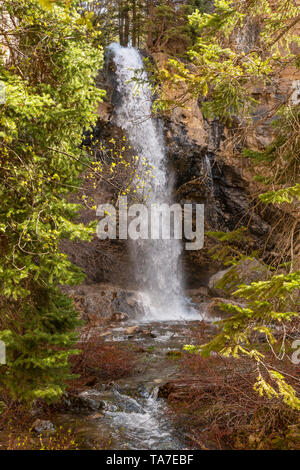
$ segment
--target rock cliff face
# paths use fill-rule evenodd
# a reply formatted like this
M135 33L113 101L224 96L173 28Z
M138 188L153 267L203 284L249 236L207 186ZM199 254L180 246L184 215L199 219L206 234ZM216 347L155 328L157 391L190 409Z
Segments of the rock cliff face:
M221 150L225 144L227 131L218 121L208 122L204 121L203 116L199 122L199 130L202 142L198 139L193 138L189 129L190 122L185 122L184 117L181 121L178 115L164 122L166 141L170 166L176 177L177 189L177 198L180 203L205 203L205 227L206 231L212 230L216 231L220 230L225 231L233 230L241 225L249 226L252 237L253 249L263 245L271 229L270 222L270 214L263 214L256 208L258 201L252 183L253 176L239 156L234 157ZM206 248L210 246L207 239L204 249L200 252L185 252L184 262L188 285L193 287L206 282L211 273L218 268L208 257ZM272 250L272 241L270 240L268 250ZM205 137L203 140L203 130L205 130ZM199 107L195 115L200 112ZM196 129L192 129L194 134Z
M181 203L205 203L205 229L228 231L243 225L250 229L252 249L264 249L266 259L270 260L273 256L277 240L284 228L279 224L275 230L271 228L272 221L280 216L278 209L262 207L257 198L262 189L254 182L249 162L240 156L240 150L245 146L258 149L271 140L271 128L268 119L258 125L253 133L248 135L246 140L237 142L232 139L234 131L223 126L218 120L206 121L200 112L200 103L195 100L190 100L187 109L175 109L169 117L164 119L163 123L170 175L175 179L176 194L175 199ZM73 262L83 268L87 275L86 284L109 283L128 289L135 289L132 266L125 241L101 241L96 238L92 243L68 243L62 246ZM221 268L219 264L211 261L207 254L210 241L206 240L204 249L197 252L187 251L182 255L187 289L196 289L202 286L207 286L210 276ZM118 97L114 91L113 80L107 80L108 73L112 76L113 70L109 70L109 63L106 69L99 77L99 84L108 88L107 100L98 107L99 121L93 133L95 138L107 143L113 137L118 139L122 132L112 123L113 109ZM280 97L286 96L289 89L293 100L299 99L298 84L300 83L294 71L290 70L290 75L276 79L268 89L254 90L254 94L259 95L264 104L257 111L257 119L267 115L268 111ZM97 204L114 199L114 195L108 187L104 185L95 190L91 187L84 188L95 200ZM86 222L93 218L93 213L87 209L81 215L81 221ZM160 63L163 59L162 56L153 58Z
M205 203L206 230L219 230L226 231L233 230L242 225L249 229L250 243L255 251L260 249L268 263L277 256L280 249L280 243L285 237L285 231L295 223L294 214L290 214L290 207L277 208L261 204L258 195L267 189L255 181L252 167L247 158L241 156L241 149L261 150L273 140L272 116L274 111L283 103L289 99L294 105L299 102L300 73L293 66L272 79L267 87L257 87L251 92L260 104L255 111L253 118L253 126L245 136L240 133L238 127L240 123L238 117L231 127L223 126L218 120L206 121L200 111L201 102L194 99L187 100L187 109L175 109L168 120L164 121L165 133L170 167L175 174L177 185L177 199L181 202ZM215 269L211 262L207 263L205 248L201 253L186 252L185 266L191 284L205 277L204 273L209 264L210 269ZM249 30L245 31L242 37L238 38L239 46L244 50L255 41L255 28L249 24ZM154 57L157 63L163 66L167 60L163 54L158 54ZM175 100L174 91L164 90L168 98ZM185 90L178 90L179 96ZM209 246L208 240L205 247Z

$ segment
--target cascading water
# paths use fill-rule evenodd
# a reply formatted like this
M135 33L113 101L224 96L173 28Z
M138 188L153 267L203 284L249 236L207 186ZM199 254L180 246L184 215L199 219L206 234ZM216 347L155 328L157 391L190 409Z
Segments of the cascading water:
M205 164L206 174L207 184L209 191L209 197L213 198L214 196L213 177L212 172L212 168L209 156L206 153L205 158Z
M168 181L167 174L163 133L159 123L151 116L152 96L142 59L138 51L131 47L125 48L114 42L108 49L108 54L112 56L115 66L116 88L120 100L115 106L115 124L123 129L132 147L141 160L145 159L152 168L152 176L144 181L148 194L147 205L155 203L159 204L166 203L172 205L172 184ZM139 240L131 242L131 246L137 279L141 290L145 312L145 321L156 320L174 320L195 318L184 297L182 285L182 276L180 266L180 255L183 248L180 240ZM139 70L139 87L133 79L136 70Z

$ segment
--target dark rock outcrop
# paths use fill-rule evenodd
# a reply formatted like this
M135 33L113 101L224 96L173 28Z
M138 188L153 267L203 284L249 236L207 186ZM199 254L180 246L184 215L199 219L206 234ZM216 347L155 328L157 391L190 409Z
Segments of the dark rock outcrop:
M88 321L92 321L96 323L101 320L122 321L120 318L120 312L122 312L122 318L133 317L143 313L142 305L138 293L109 284L100 284L84 285L67 289L68 294L73 298L76 307L79 312L81 312L82 318Z

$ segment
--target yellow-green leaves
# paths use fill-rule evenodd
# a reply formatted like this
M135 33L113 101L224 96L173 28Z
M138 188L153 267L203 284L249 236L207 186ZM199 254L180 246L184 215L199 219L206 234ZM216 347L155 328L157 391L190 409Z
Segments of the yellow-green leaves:
M42 7L43 6L46 9L50 10L56 5L67 7L71 6L72 0L38 0L38 1Z
M56 2L56 0L38 0L41 5L47 9L51 9Z
M291 203L296 199L300 200L300 185L298 182L297 184L291 187L283 188L276 191L270 191L259 196L261 200L265 203L280 204L287 203Z
M261 374L257 377L257 381L254 385L254 390L258 392L260 396L266 395L268 399L277 398L282 398L285 403L291 408L296 410L300 410L300 399L296 395L296 393L292 386L286 383L284 376L280 373L274 370L270 370L269 375L272 381L277 386L277 390L268 382L267 382Z

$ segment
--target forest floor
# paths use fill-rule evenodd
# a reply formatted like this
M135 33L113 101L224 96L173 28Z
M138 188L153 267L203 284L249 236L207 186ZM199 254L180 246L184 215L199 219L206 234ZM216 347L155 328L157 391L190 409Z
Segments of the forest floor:
M205 358L198 355L184 352L180 360L180 378L170 382L165 387L164 395L172 411L175 425L181 428L189 438L191 447L195 449L249 449L253 450L300 449L300 415L278 399L271 400L264 396L260 396L253 387L258 375L257 368L246 359L226 358L216 355ZM287 356L282 360L278 360L271 351L265 339L261 338L255 346L265 357L265 362L276 370L285 370L294 388L299 391L299 367L291 363ZM203 344L212 338L204 323L202 327L197 329L194 340L197 344ZM282 336L279 332L278 343L282 340Z
M135 324L124 322L85 327L81 332L81 355L72 357L73 372L82 376L69 384L67 392L59 404L49 406L37 401L30 411L26 411L18 404L7 401L2 397L3 410L0 416L0 449L156 449L300 449L300 424L299 415L277 400L269 400L258 395L253 389L257 371L245 360L224 359L214 355L204 359L197 355L182 351L183 344L202 344L210 339L215 332L215 327L210 322L191 322ZM259 341L258 348L266 354L269 362L275 363L265 342ZM291 364L283 364L291 375L297 375L297 368ZM45 422L51 423L54 429L41 429Z

